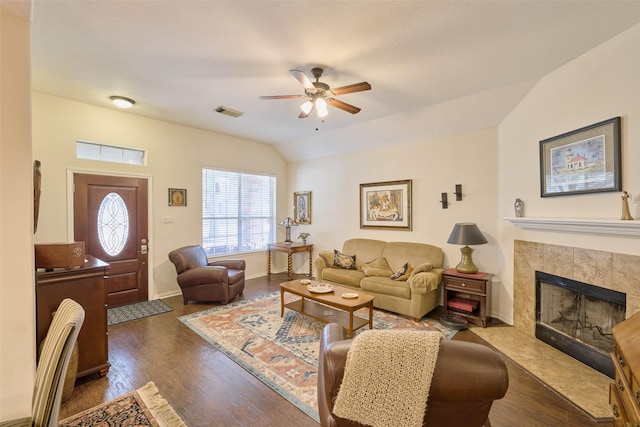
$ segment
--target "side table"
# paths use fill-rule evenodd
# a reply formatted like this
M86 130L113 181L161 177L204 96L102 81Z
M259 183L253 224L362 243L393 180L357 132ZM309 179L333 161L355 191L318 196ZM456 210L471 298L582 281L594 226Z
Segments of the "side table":
M271 275L271 252L274 251L287 253L287 264L288 280L292 281L293 269L292 255L295 253L308 252L309 256L309 272L308 276L312 278L312 258L313 244L303 244L292 242L279 242L277 243L269 244L267 254L267 269L268 275Z
M483 327L486 327L487 319L487 313L489 309L491 285L490 285L493 274L482 272L471 274L460 273L454 268L443 271L444 301L447 314L462 316L471 319L477 319L481 321Z

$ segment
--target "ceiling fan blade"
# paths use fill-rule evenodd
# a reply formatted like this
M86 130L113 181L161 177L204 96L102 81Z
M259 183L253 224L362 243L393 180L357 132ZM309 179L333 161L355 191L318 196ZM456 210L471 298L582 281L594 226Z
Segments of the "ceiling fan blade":
M264 100L281 99L291 99L302 98L306 96L304 95L280 95L278 96L261 96L258 98Z
M364 91L371 89L371 85L367 82L363 82L331 89L332 92L336 95L341 95L349 93Z
M312 83L311 81L303 71L297 70L290 70L290 72L293 76L297 80L302 84L305 89L315 89L315 87Z
M355 114L361 111L361 109L357 107L339 100L331 98L327 98L327 102L334 107L341 109L352 114Z

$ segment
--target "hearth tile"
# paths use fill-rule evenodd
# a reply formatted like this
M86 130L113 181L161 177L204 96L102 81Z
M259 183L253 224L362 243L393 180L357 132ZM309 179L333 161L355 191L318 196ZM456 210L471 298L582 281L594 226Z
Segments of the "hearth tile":
M638 256L614 253L612 263L612 288L621 292L634 295L640 297L640 257Z
M627 294L626 311L626 318L628 318L639 311L640 311L640 297L638 297L634 295Z
M577 383L571 382L559 382L554 384L553 388L568 398L578 406L582 408L588 408L587 412L597 418L612 417L611 408L607 399L603 399L602 396L608 396L609 384L611 380L603 379L597 382L589 382L585 381Z
M548 244L550 245L544 245L544 264L541 271L551 274L571 279L573 278L573 263L566 260L574 260L574 248L570 247Z
M574 248L574 270L573 279L579 281L611 289L612 274L611 273L613 256L611 252L600 251L588 249Z
M471 327L471 331L477 335L553 389L593 416L599 418L611 417L608 401L608 384L612 381L608 377L539 340L532 335L530 336L513 327L491 327L487 328Z

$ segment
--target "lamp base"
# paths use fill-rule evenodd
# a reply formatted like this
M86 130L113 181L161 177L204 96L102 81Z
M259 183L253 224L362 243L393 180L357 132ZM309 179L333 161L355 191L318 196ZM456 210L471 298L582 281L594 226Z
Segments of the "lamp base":
M460 263L456 266L456 270L461 273L470 274L474 274L478 272L478 268L474 264L472 260L472 255L473 249L468 246L464 246L466 247L461 248L462 257Z

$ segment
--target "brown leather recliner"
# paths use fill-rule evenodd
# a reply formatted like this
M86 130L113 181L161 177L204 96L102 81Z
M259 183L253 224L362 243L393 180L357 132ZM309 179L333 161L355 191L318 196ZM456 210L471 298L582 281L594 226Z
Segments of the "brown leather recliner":
M244 291L245 261L240 259L226 260L220 260L209 262L203 248L198 245L192 245L179 248L169 253L169 259L175 266L178 275L177 280L183 295L183 301L185 305L190 301L210 302L219 301L226 305L230 301Z
M493 401L504 397L508 387L508 374L506 366L500 354L483 345L469 342L442 340L427 400L427 409L422 426L437 427L471 427L490 426L488 415ZM346 333L338 323L330 323L324 328L321 336L317 385L319 414L322 427L363 426L359 423L337 417L332 412L335 400L343 378L347 354L352 340L346 340Z

